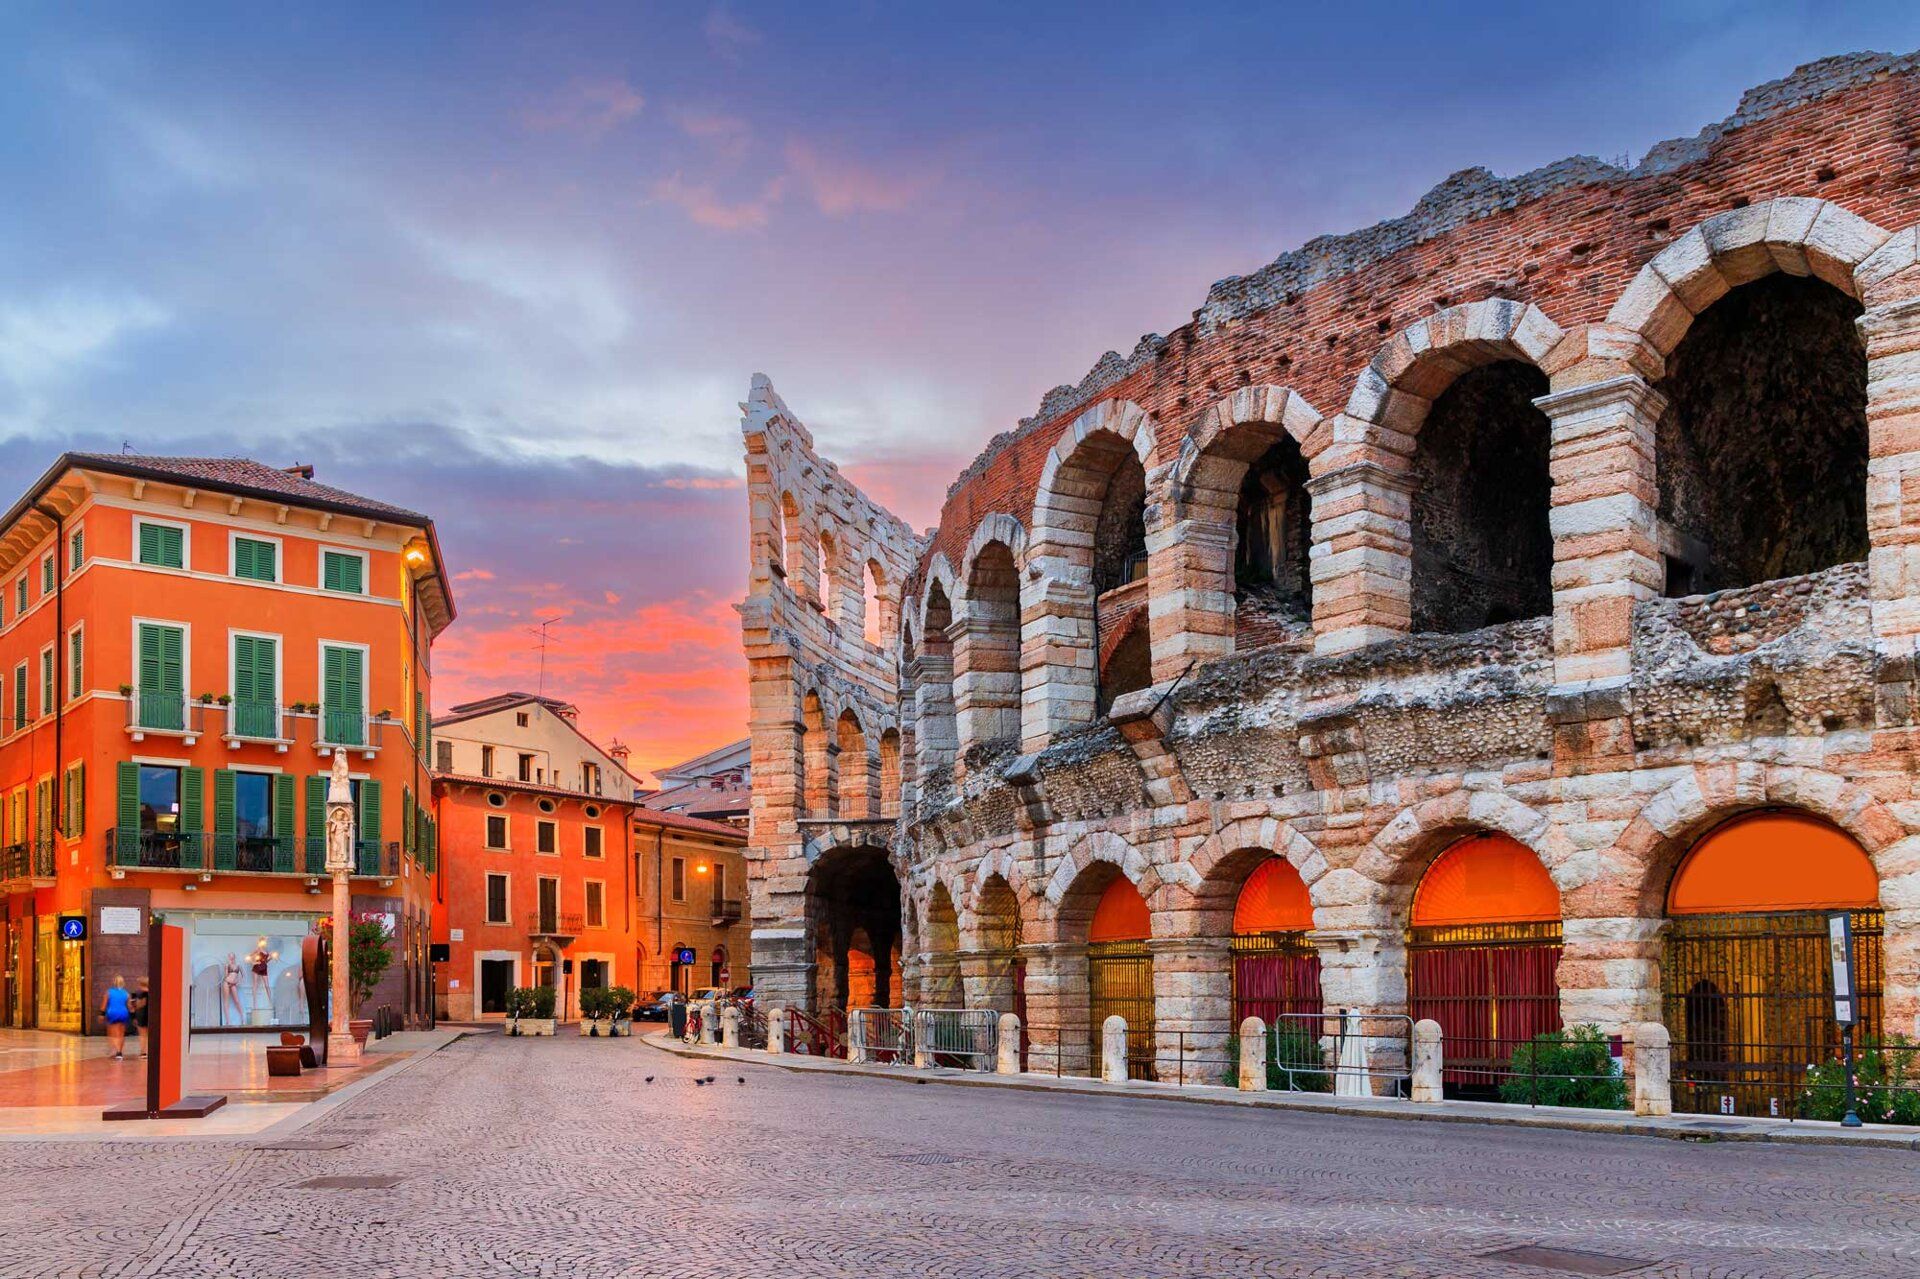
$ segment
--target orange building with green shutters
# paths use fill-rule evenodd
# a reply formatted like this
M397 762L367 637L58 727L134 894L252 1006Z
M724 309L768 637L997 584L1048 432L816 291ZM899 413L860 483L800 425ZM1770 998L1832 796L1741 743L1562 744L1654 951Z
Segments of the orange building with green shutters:
M111 979L146 977L146 931L154 914L187 928L192 1026L207 1031L306 1023L297 943L330 906L323 861L324 776L336 751L349 755L359 819L354 907L390 917L396 960L372 1001L416 1022L431 1018L430 938L438 881L428 770L431 646L455 612L433 526L428 517L316 482L310 468L280 469L244 459L139 457L63 454L0 521L0 1025L86 1030Z

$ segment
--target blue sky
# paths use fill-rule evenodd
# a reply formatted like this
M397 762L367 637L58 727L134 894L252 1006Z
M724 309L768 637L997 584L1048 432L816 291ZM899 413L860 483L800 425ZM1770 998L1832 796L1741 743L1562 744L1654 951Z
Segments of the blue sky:
M918 525L932 520L950 475L1055 384L1076 381L1102 352L1185 321L1213 279L1253 269L1308 238L1396 216L1447 174L1476 163L1509 174L1575 153L1628 157L1729 114L1743 89L1831 52L1920 47L1920 13L1911 5L1053 5L1049 4L435 6L11 6L0 17L0 456L21 487L62 444L317 461L323 477L435 513L460 582L463 620L445 643L440 701L533 678L532 622L565 615L551 670L600 733L625 735L654 764L742 731L744 695L731 610L745 577L736 403L763 370L849 472Z

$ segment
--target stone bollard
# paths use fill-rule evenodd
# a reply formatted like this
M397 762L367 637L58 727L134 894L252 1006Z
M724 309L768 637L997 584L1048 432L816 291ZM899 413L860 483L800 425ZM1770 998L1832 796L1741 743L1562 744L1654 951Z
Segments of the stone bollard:
M1128 1080L1127 1061L1127 1024L1123 1017L1115 1014L1109 1016L1103 1024L1101 1058L1102 1071L1101 1078L1106 1083L1124 1083Z
M769 1009L767 1019L767 1053L772 1054L783 1054L786 1049L786 1009L782 1006L775 1006Z
M1438 1022L1424 1018L1413 1026L1411 1100L1417 1103L1436 1103L1443 1100L1442 1030Z
M866 1020L859 1015L858 1010L850 1010L848 1016L847 1041L847 1054L846 1059L849 1064L861 1064L868 1060L866 1036Z
M718 1039L717 1009L714 1001L703 1001L701 1005L702 1019L700 1042L706 1045L714 1045Z
M1634 1071L1633 1105L1636 1116L1653 1117L1670 1116L1672 1111L1671 1064L1671 1039L1669 1030L1663 1023L1645 1022L1635 1026L1633 1039Z
M931 1063L925 1042L931 1032L931 1018L926 1026L915 1024L913 1012L906 1010L902 1014L906 1019L906 1024L913 1028L912 1063L915 1068L926 1069Z
M722 1045L729 1048L738 1048L740 1041L739 1025L741 1013L737 1007L730 1005L722 1011L721 1020Z
M1265 1091L1268 1085L1266 1025L1258 1016L1249 1016L1241 1022L1238 1032L1239 1042L1238 1088L1242 1091Z
M1016 1014L1010 1012L999 1015L997 1026L996 1074L1013 1075L1021 1072L1021 1020Z

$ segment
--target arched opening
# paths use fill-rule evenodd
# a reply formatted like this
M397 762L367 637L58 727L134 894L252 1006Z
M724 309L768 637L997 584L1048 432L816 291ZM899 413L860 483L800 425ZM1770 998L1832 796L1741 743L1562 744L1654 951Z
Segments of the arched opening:
M914 685L916 708L913 766L915 782L921 793L938 789L949 775L957 742L954 700L954 666L952 641L948 631L953 619L948 595L938 580L927 585L917 675Z
M1022 1070L1025 1066L1028 1013L1025 997L1026 962L1018 951L1023 939L1019 902L1006 879L993 873L980 888L976 910L977 942L983 964L979 1006L1003 1013L1011 1012L1019 1017L1022 1029Z
M1085 470L1105 477L1100 509L1095 525L1092 558L1092 580L1097 595L1143 578L1146 572L1145 511L1146 491L1144 467L1130 443L1103 432L1089 436L1082 447L1093 455L1086 459Z
M1857 1037L1878 1038L1883 1027L1883 927L1877 874L1868 856L1850 836L1817 817L1802 812L1771 810L1746 814L1714 828L1691 847L1669 886L1662 966L1664 1019L1673 1037L1673 1094L1676 1110L1784 1117L1808 1112L1837 1118L1832 1088L1809 1088L1809 1073L1840 1054L1831 965L1830 919L1844 916L1852 936Z
M1532 401L1550 390L1546 375L1529 363L1504 359L1464 373L1434 400L1419 430L1411 466L1411 629L1416 632L1460 633L1503 622L1545 615L1552 610L1549 452L1551 423Z
M861 991L872 990L866 1006L891 1007L897 1003L898 952L901 932L901 896L898 881L884 851L871 846L838 848L822 855L810 870L807 885L808 925L816 961L814 1012L844 1013L854 993L857 969Z
M862 569L862 621L861 632L866 642L877 648L881 646L890 629L887 615L884 573L877 561L869 559Z
M836 726L836 740L838 748L839 794L839 815L858 820L873 815L872 771L865 734L855 713L850 709L841 714Z
M959 933L957 911L950 895L944 885L936 884L929 898L924 937L925 956L922 980L922 998L927 1007L942 1009L965 1008L959 960Z
M1111 642L1103 644L1101 680L1099 686L1098 708L1102 715L1107 714L1116 698L1151 686L1151 648L1145 603L1126 614Z
M1308 466L1296 441L1282 433L1247 467L1241 483L1235 518L1234 593L1239 613L1291 626L1311 624L1311 602L1309 559L1311 536L1311 501L1307 488Z
M1127 1065L1129 1078L1150 1079L1155 1078L1153 967L1150 947L1151 923L1146 901L1131 882L1116 872L1101 892L1087 926L1088 1041L1097 1055L1106 1018L1118 1014L1127 1024Z
M829 530L822 528L818 536L818 560L816 576L817 586L817 599L824 615L831 622L837 621L836 613L845 603L840 597L840 583L837 576L839 569L839 557L836 539Z
M879 817L897 818L900 812L902 776L901 737L897 729L890 727L882 732L879 744L880 794Z
M805 814L815 817L836 815L837 799L833 762L823 705L818 693L810 690L802 698L801 749L802 774L798 780Z
M1235 1027L1248 1016L1257 1016L1270 1026L1292 1024L1317 1037L1322 1007L1319 952L1307 937L1314 923L1307 889L1297 870L1285 858L1270 856L1258 863L1246 878L1235 901L1232 923L1232 1022Z
M771 504L769 526L766 548L767 560L770 571L776 576L784 578L786 574L785 566L788 561L789 518L788 509L791 500L788 494L780 493L775 496Z
M809 563L802 514L797 500L792 493L783 491L778 499L780 545L782 549L783 570L788 576L788 586L797 590L804 586L805 568Z
M1863 309L1853 298L1817 278L1776 273L1734 289L1698 315L1666 361L1666 376L1657 384L1669 403L1656 429L1656 471L1669 596L1709 592L1799 575L1867 558L1867 369L1863 340L1855 324Z
M731 987L731 973L728 952L724 946L715 946L709 956L709 968L710 986L726 989Z
M1017 741L1021 734L1020 602L1018 577L1012 552L1005 543L994 541L982 548L970 566L966 589L966 615L954 656L957 711L963 748Z
M1442 1029L1443 1083L1449 1095L1496 1100L1515 1050L1541 1034L1562 1029L1557 973L1562 950L1561 907L1558 890L1532 850L1503 833L1479 833L1460 840L1441 853L1424 874L1415 893L1408 936L1410 1016L1437 1021Z

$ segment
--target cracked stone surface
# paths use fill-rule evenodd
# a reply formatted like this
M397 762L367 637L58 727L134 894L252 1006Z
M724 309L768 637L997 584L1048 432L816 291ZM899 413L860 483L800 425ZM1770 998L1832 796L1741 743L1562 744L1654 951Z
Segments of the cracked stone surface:
M1645 1261L1632 1276L1906 1276L1920 1271L1920 1205L1908 1152L1705 1143L1281 1113L1251 1114L1173 1102L1090 1099L786 1073L769 1067L671 1058L636 1041L483 1037L465 1039L372 1088L300 1135L349 1141L333 1150L255 1150L261 1142L0 1146L0 1177L9 1188L0 1273L9 1276L674 1276L1328 1276L1532 1276L1553 1274L1486 1255L1529 1245ZM314 1178L393 1178L390 1189L296 1189Z

